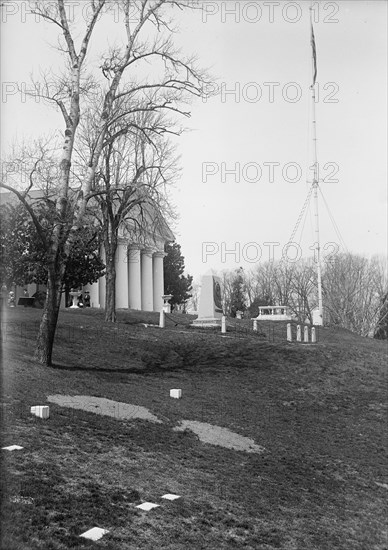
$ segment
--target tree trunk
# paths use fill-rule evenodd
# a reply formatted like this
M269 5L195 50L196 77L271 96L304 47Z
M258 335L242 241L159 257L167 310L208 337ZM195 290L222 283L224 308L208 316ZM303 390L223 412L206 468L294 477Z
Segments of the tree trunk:
M60 273L58 273L54 270L50 270L48 276L46 299L44 310L41 320L34 357L40 363L46 366L52 366L52 354L55 334L58 318L62 291L62 278Z
M110 322L116 322L116 276L115 261L117 246L117 242L111 242L109 246L106 249L106 285L105 308L105 321Z

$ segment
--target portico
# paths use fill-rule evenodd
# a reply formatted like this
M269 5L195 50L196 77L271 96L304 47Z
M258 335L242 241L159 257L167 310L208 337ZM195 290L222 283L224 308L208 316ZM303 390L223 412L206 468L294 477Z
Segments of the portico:
M163 265L164 251L159 249L147 246L143 248L139 245L129 245L122 239L118 246L115 262L116 272L116 308L130 309L148 311L159 311L163 308L164 280ZM89 291L91 307L105 307L105 276L100 278L98 282L85 286L82 292Z

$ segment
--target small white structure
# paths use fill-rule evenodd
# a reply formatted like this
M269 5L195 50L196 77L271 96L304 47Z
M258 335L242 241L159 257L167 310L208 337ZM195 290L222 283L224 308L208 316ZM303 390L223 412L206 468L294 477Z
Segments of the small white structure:
M79 309L77 304L77 300L79 295L82 294L82 291L72 289L69 293L72 299L72 305L69 307L72 308Z
M312 327L311 330L311 341L312 343L316 343L317 339L316 341L316 331L315 327Z
M309 342L309 328L308 326L304 326L304 342Z
M170 397L174 398L179 399L182 397L182 390L180 389L171 389L170 392Z
M278 305L274 306L268 305L270 306L259 306L259 313L255 320L266 321L278 321L291 320L292 318L289 306Z
M180 496L179 495L171 494L164 494L166 495L162 495L161 498L166 500L173 501L180 498Z
M32 406L30 410L31 414L33 414L38 417L44 419L48 419L49 417L49 406Z
M299 325L297 325L297 335L296 340L299 342L301 342L302 338L301 337L301 326Z
M171 293L170 295L162 295L163 303L163 308L162 308L165 313L171 313L171 305L169 302L169 301L172 297Z

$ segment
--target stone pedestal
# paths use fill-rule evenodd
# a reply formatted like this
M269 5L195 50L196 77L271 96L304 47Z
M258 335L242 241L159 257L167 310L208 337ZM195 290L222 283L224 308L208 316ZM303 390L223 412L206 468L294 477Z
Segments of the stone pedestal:
M78 297L80 293L80 291L76 290L71 290L70 293L69 293L72 299L72 304L70 307L70 308L74 308L78 309L78 307L77 303Z

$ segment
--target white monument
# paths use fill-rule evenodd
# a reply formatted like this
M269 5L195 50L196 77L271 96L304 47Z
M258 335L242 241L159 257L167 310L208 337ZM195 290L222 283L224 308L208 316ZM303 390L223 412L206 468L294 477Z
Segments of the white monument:
M201 289L199 301L198 318L193 323L194 326L206 327L221 326L222 314L223 316L221 289L221 279L214 274L212 270L210 270L202 276L201 283Z

